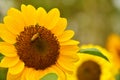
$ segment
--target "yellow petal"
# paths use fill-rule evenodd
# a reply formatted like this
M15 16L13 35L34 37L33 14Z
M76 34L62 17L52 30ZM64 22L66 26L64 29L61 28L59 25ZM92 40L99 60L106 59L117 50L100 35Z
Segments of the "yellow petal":
M4 19L4 23L8 25L9 26L6 26L8 30L9 30L16 34L17 32L17 34L21 32L21 30L22 32L25 26L25 22L23 18L22 14L19 10L12 8L9 10L8 9L8 14L7 18Z
M19 58L17 57L5 57L1 60L0 67L5 67L6 68L11 67L17 64L19 60Z
M23 71L24 67L24 62L20 61L14 66L9 68L8 71L10 73L14 75L15 74L17 74Z
M60 18L56 25L52 30L53 33L57 36L61 35L67 26L67 20L64 18Z
M117 48L115 47L120 45L120 39L118 35L112 34L108 37L107 43L107 47L108 49L111 48L112 49L113 48Z
M26 80L33 80L31 79L35 80L35 76L34 71L32 68L28 68L25 75Z
M4 42L0 42L0 53L8 57L13 57L17 56L17 52L14 46L8 43Z
M23 76L22 77L25 78L25 80L39 80L40 79L41 75L43 75L46 74L44 73L45 70L36 70L34 68L27 68L26 66L23 73ZM24 79L23 80L24 80Z
M45 16L46 18L47 13L44 9L44 8L41 7L37 9L37 22L40 26L44 26L45 20Z
M9 73L7 73L7 80L21 80L21 73L19 74L13 75Z
M40 70L35 70L32 68L28 68L25 75L26 80L39 80L40 78L40 76L36 76L40 74L39 73L38 71Z
M56 72L58 76L58 80L66 80L66 75L62 69L56 65L55 66L53 65L51 69L52 69Z
M58 36L58 40L61 42L67 41L68 40L72 38L74 34L74 31L70 30L65 30L67 31L64 31L62 35Z
M69 41L61 42L60 45L78 45L79 43L79 41L71 40L67 40Z
M64 74L64 71L56 66L57 65L51 65L53 66L46 68L48 69L37 71L39 73L35 73L36 75L35 76L36 80L42 79L41 78L49 73L56 73L58 75L58 79L56 80L66 80L66 74ZM32 80L31 78L30 80ZM38 75L37 76L37 74L38 74Z
M67 56L69 55L60 55L60 56L57 62L61 67L68 71L73 71L75 67L74 64L77 60L78 62L78 56L75 56L75 54L73 55L69 56L71 55Z
M68 52L74 52L74 53L78 51L79 51L80 48L76 45L64 45L66 46L61 46L60 51L62 53L70 51Z
M21 20L22 16L22 15L20 11L14 8L10 8L7 13L8 16L17 17L19 17Z
M10 16L6 16L4 19L5 24L7 29L13 33L13 34L17 34L18 35L22 30L23 32L25 26L22 22L21 24L22 21L17 20L13 19L14 18ZM16 17L16 19L17 19L17 18Z
M36 22L36 16L37 18L36 13L36 9L31 5L27 5L29 6L22 5L21 8L21 12L22 10L23 17L25 21L26 26L34 25L38 24Z
M45 19L44 27L46 27L46 28L51 30L54 26L55 28L55 26L58 21L60 17L60 13L58 9L57 8L53 8L55 9L50 10L47 15Z
M7 27L3 24L0 24L0 37L5 41L12 44L16 43L16 35L13 34L4 27Z
M66 57L68 61L75 62L79 60L79 58L76 52L72 52L69 51L65 52L64 52L60 54L60 57L61 59Z
M26 72L26 68L28 68L24 66L24 69L21 71L23 72L17 73L22 75L21 76L20 78L22 79L19 80L26 80L26 76L25 78ZM12 74L15 75L16 75L16 74Z

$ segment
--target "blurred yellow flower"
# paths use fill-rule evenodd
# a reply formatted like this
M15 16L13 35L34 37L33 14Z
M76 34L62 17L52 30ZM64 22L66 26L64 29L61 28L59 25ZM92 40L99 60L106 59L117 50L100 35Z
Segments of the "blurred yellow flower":
M106 46L108 50L109 52L110 50L112 57L113 55L113 61L115 68L120 69L120 36L115 34L111 34L108 38L107 41Z
M75 77L71 77L74 79L72 80L115 80L114 76L113 65L111 63L104 59L100 57L88 54L80 53L78 53L79 58L80 58L78 62L76 64L75 75L74 73ZM108 52L104 49L98 46L90 45L82 45L80 49L92 48L96 48L97 49L103 53L104 53L104 55L108 57L109 60L110 56L108 56Z
M1 53L5 56L2 60L0 64L0 67L8 68L7 80L38 80L48 73L52 72L57 74L59 78L59 80L66 80L65 73L69 72L73 72L72 71L74 67L74 62L78 61L78 57L76 54L79 49L78 45L79 43L80 42L70 39L74 36L74 32L71 30L65 30L65 29L67 25L67 21L65 18L61 18L59 10L55 8L51 10L47 13L42 7L40 7L36 10L32 5L22 5L21 7L21 11L18 10L14 8L11 8L8 12L4 19L4 23L0 23L0 36L4 41L5 42L0 42L0 53Z

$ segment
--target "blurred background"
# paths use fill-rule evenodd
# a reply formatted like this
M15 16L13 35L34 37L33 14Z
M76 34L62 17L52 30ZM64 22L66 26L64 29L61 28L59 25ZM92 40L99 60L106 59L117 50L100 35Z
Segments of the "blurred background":
M120 34L120 0L0 0L0 22L3 22L3 18L6 14L8 9L12 7L14 7L18 9L20 9L21 4L30 4L36 7L36 8L41 7L43 7L48 11L53 8L55 7L59 9L61 13L61 17L63 17L67 18L68 22L68 29L71 29L75 31L75 34L74 39L80 41L80 45L85 44L91 43L96 45L96 44L101 46L104 47L105 47L107 37L112 33ZM0 70L0 80L4 80L4 77L1 77L2 74L6 72L7 71L4 71ZM2 58L1 56L0 58ZM6 68L5 70L7 70Z
M21 4L30 4L36 7L36 8L40 7L40 6L45 8L48 11L54 7L59 8L59 9L61 13L61 17L63 17L67 18L68 22L68 29L73 29L75 32L76 33L74 38L77 40L78 40L83 44L89 43L96 44L103 46L105 46L105 41L108 35L114 32L115 33L120 34L120 0L0 0L0 22L2 22L3 18L6 14L8 9L12 7L14 7L20 9Z

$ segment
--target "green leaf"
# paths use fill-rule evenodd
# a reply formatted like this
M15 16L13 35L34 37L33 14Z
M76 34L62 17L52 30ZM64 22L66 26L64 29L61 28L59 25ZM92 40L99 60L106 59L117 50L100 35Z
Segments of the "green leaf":
M81 49L80 52L81 53L89 54L101 57L108 61L109 61L107 57L104 55L103 56L103 52L102 54L98 49L94 48L87 48L85 49Z
M8 69L6 68L1 68L0 66L0 80L6 80L6 77ZM0 63L2 59L3 59L4 55L3 56L0 52Z
M6 68L1 68L0 66L0 80L6 80L6 77L8 69Z
M48 74L41 78L40 80L58 80L58 75L54 73L48 73Z
M0 63L1 61L4 56L4 54L3 56L0 52Z
M119 70L117 75L115 76L116 80L120 80L120 70Z
M0 42L2 42L3 41L0 37Z

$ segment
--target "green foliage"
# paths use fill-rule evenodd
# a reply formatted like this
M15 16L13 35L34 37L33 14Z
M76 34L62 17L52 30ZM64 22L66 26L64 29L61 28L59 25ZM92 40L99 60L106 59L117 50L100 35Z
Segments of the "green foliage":
M40 80L58 80L58 75L55 73L48 73L48 74L41 78Z
M118 73L115 77L117 79L115 80L120 80L120 69Z
M87 49L82 49L81 48L80 53L89 54L101 57L108 61L109 61L107 57L103 54L105 53L101 53L98 49L94 48L85 48Z
M0 62L1 60L4 56L0 53Z
M0 42L3 41L0 37Z
M0 80L6 80L7 68L1 68L0 66ZM0 53L0 62L4 56Z
M7 68L1 68L0 66L0 80L6 80Z

